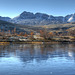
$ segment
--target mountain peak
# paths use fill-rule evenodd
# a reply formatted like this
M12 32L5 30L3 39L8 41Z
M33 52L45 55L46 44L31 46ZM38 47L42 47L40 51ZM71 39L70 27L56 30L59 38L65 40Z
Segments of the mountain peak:
M23 19L33 19L35 17L33 13L24 11L24 12L20 14L20 18Z
M20 14L26 14L31 13L31 12L24 11ZM32 14L33 14L33 13L32 12Z

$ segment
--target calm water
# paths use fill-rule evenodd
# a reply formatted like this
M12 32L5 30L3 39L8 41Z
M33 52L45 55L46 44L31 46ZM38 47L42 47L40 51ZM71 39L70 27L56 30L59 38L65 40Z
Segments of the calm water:
M24 44L13 44L5 46L0 46L0 75L75 75L75 44L56 44L44 45L40 45Z

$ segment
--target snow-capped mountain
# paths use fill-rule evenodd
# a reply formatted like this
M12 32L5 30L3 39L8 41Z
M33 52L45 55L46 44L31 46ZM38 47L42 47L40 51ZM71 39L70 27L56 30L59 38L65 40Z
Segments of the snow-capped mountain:
M0 17L0 20L2 20L14 23L18 24L27 25L43 25L56 24L61 24L69 22L75 22L75 14L68 15L64 17L62 16L55 16L42 13L35 13L34 15L34 13L23 11L25 12L22 12L19 16L15 17L12 19L11 19L8 17Z
M71 14L73 15L68 19L68 22L75 22L75 14Z

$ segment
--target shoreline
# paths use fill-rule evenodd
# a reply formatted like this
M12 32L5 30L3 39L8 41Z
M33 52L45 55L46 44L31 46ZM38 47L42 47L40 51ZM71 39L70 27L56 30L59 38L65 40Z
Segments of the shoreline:
M7 45L12 43L13 44L51 44L64 43L75 43L75 41L13 41L15 42L11 41L0 41L0 45Z

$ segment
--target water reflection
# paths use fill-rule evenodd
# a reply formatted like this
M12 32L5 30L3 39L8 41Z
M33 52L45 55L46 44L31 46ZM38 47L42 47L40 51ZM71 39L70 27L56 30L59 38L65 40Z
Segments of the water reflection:
M26 44L10 44L12 45L2 46L4 45L0 46L0 70L1 68L0 74L3 75L51 75L49 74L54 75L60 74L63 75L71 75L75 74L74 69L75 71L75 65L74 67L75 63L75 44L51 44L45 45L47 44L42 45ZM9 71L10 69L10 73Z
M57 44L51 45L53 44L47 45L41 45L27 44L13 44L5 46L0 46L0 58L5 57L9 57L14 56L20 58L20 60L22 60L24 62L31 60L36 59L40 61L43 60L47 60L49 58L64 57L67 59L71 59L75 60L75 45L73 44L63 44L59 45L61 44Z

